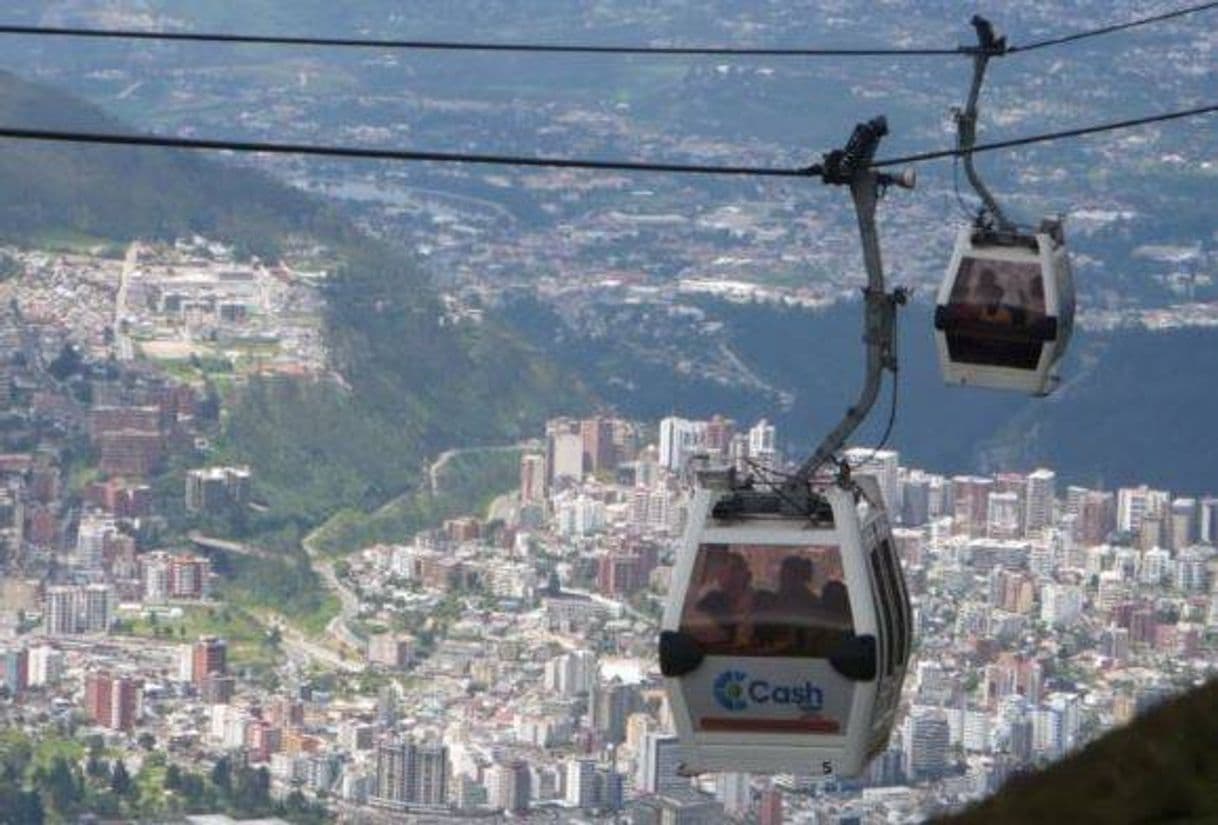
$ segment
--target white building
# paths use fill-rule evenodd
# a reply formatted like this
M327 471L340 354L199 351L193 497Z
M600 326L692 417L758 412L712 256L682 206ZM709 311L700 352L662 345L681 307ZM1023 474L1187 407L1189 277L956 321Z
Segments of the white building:
M545 686L547 690L563 698L571 698L580 694L588 694L596 683L598 670L597 657L592 651L580 650L558 656L548 661L545 668Z
M558 433L553 436L553 465L551 469L551 480L556 481L563 478L576 481L583 479L583 440L578 433Z
M1043 586L1041 592L1041 621L1058 628L1066 628L1074 625L1081 617L1084 599L1084 595L1080 586L1051 583Z
M40 645L29 649L28 668L28 680L31 687L47 686L56 684L63 677L65 660L63 652L49 645Z
M1143 519L1147 517L1161 518L1169 505L1171 495L1165 491L1152 490L1145 485L1135 488L1122 488L1118 490L1117 503L1117 526L1120 531L1136 533L1141 527Z
M673 472L681 471L689 457L699 451L705 442L706 422L688 420L677 417L668 417L660 421L659 436L660 440L658 462L661 467Z
M895 518L896 514L901 512L899 465L899 453L891 450L876 450L864 447L855 447L845 451L845 459L851 464L853 476L861 475L873 477L880 489L886 510Z

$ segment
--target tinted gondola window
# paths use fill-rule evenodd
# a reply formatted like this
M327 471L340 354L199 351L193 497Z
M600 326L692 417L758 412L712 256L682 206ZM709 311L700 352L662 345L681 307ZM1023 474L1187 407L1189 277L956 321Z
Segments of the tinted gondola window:
M770 656L827 657L853 634L853 621L839 548L832 546L807 546L702 544L699 548L682 614L681 630L699 641L707 655L744 656Z
M951 358L954 362L1032 370L1038 366L1044 341L1053 340L1056 325L1047 314L1044 279L1039 261L1009 261L964 257L956 276L945 312L943 325Z

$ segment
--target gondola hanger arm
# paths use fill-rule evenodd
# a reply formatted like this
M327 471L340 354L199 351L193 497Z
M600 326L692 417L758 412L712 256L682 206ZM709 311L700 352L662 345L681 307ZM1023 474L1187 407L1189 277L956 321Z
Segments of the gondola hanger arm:
M1008 54L1007 39L998 35L990 22L978 14L970 20L978 36L978 46L963 50L971 54L973 58L973 74L966 106L954 112L957 126L958 145L967 179L983 203L983 208L977 219L978 225L983 228L995 228L1006 233L1014 230L1014 226L1009 220L975 168L973 149L975 145L980 95L990 59Z
M806 490L819 469L831 460L868 416L879 395L884 372L897 370L896 325L896 309L907 301L904 289L887 292L875 216L879 196L890 186L913 189L917 178L911 169L895 175L877 171L872 165L880 140L889 132L885 117L878 117L856 127L846 147L826 154L821 174L825 184L849 185L857 216L868 282L864 291L864 341L866 348L866 371L864 385L858 400L785 485L795 491Z

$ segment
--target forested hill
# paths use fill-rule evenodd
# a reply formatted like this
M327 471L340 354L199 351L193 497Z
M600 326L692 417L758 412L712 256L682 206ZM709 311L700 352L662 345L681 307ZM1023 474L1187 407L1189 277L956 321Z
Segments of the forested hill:
M523 343L494 321L451 323L425 274L396 250L364 236L331 206L259 173L206 155L181 151L0 141L0 240L30 246L64 233L99 240L172 239L195 233L236 246L239 252L275 257L288 238L316 242L334 254L339 266L327 284L326 330L336 382L258 381L231 398L222 458L253 464L260 494L273 505L261 527L289 527L295 535L344 507L372 508L412 487L426 457L452 446L504 442L535 433L553 410L579 410L587 400L575 382L555 368L545 353ZM129 131L130 127L70 95L0 72L0 122L41 128Z
M1218 683L1213 682L1156 708L1124 728L1110 732L1072 756L1040 772L1011 780L999 793L959 815L938 820L939 825L1013 825L1027 823L1071 823L1075 825L1103 824L1218 821Z
M273 258L286 235L305 234L340 244L354 243L358 237L353 228L324 203L258 173L194 153L176 150L77 145L1 140L0 153L0 239L26 245L46 233L70 230L73 234L107 240L152 239L171 240L193 232L228 241L242 251ZM95 106L54 89L0 71L0 124L34 128L112 132L132 130Z

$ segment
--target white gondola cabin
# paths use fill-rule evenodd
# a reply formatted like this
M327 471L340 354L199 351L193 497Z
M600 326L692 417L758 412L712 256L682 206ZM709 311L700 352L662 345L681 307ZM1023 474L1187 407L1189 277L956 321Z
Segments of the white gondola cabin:
M859 492L832 486L809 507L794 507L791 495L755 491L733 492L718 474L703 473L692 503L662 626L659 658L680 743L682 769L691 774L712 771L856 776L886 746L898 706L912 641L911 614L904 580L878 490L870 479L860 479Z
M1035 234L989 232L970 227L960 231L950 267L939 291L934 319L938 352L944 380L950 384L1018 391L1040 396L1050 394L1059 381L1057 369L1072 335L1075 301L1073 278L1060 224L1047 220Z

